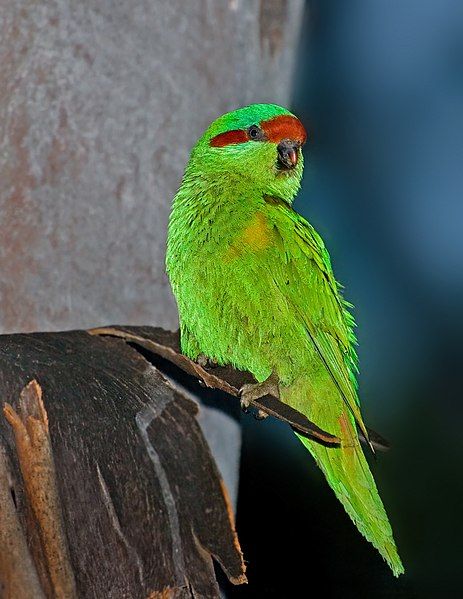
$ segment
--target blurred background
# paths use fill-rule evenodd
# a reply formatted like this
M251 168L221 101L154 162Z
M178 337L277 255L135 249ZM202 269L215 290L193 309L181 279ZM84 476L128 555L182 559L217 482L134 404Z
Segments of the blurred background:
M256 423L246 417L238 510L238 526L252 581L248 589L235 589L234 597L253 597L257 587L268 597L309 596L319 583L328 597L455 597L461 593L463 549L463 434L461 428L463 412L463 93L463 2L412 0L406 2L316 1L307 2L301 35L292 107L308 126L311 140L305 149L306 166L303 189L295 205L321 233L331 253L336 274L345 285L345 296L355 304L360 363L360 390L366 422L391 440L392 449L371 464L395 532L406 573L396 581L347 519L301 447L283 425L270 421Z
M240 437L236 407L219 411L210 397L202 422L230 489L237 498L237 528L248 566L249 585L241 588L225 586L228 597L299 597L322 591L324 597L453 597L461 594L463 549L463 455L462 410L463 192L463 3L459 0L358 1L326 0L233 0L182 2L51 1L15 0L0 12L0 331L9 332L81 328L112 323L176 326L176 310L163 269L166 225L171 202L192 144L211 120L223 112L254 101L289 104L309 129L303 189L295 205L323 235L348 300L355 304L361 370L360 389L366 423L390 440L393 448L371 464L394 529L407 574L397 580L348 519L305 450L283 423L243 416L241 466L238 461Z

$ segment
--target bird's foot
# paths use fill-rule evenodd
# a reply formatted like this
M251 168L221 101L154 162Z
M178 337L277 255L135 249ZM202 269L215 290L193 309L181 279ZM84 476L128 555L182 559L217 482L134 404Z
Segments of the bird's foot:
M240 390L240 399L241 407L244 412L247 412L252 402L257 400L262 397L269 394L279 399L279 391L278 378L275 372L271 372L273 373L265 380L259 383L247 384L243 385ZM256 419L263 419L268 416L264 411L259 410L256 415Z
M254 414L254 418L259 421L266 419L269 416L264 410L260 409Z
M213 358L209 358L204 354L201 353L196 359L196 363L203 368L214 368L218 366L218 361Z

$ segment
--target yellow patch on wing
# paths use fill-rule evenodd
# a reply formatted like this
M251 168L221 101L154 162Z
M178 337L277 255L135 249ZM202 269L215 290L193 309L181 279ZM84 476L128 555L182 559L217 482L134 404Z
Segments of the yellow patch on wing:
M355 448L358 444L358 440L353 430L352 424L350 420L349 414L344 410L342 414L338 419L341 431L342 446L345 448Z
M274 228L270 226L266 216L261 212L257 212L253 217L251 221L241 233L236 238L230 246L227 251L225 258L231 260L240 256L245 251L258 251L263 250L270 246L274 240Z

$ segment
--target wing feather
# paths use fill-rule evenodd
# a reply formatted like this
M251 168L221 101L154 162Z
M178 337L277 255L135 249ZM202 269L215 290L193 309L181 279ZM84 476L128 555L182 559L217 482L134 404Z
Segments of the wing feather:
M356 386L357 358L355 349L356 341L354 330L355 322L349 310L352 306L343 299L341 289L334 276L329 255L320 236L308 222L283 201L271 197L271 202L277 212L274 223L279 232L286 259L285 269L294 281L310 281L311 293L306 293L297 285L282 287L281 291L289 300L303 321L308 335L321 360L366 439L368 440L368 433L362 418Z

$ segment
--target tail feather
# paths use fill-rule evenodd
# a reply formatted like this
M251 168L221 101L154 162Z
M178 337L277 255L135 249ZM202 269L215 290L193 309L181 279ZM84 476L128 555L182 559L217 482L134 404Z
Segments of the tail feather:
M354 418L345 405L336 389L324 378L316 379L313 373L311 378L297 380L289 387L280 387L281 399L303 413L320 427L341 439L341 446L327 446L298 434L301 441L312 455L323 472L329 484L362 535L373 544L388 564L395 576L402 574L404 570L395 544L391 527L372 475L360 444Z
M343 441L341 447L328 447L298 435L302 442L312 455L323 472L329 484L344 507L346 511L364 537L373 544L388 564L396 577L402 574L404 569L397 551L390 524L377 490L376 485L358 440L350 415L344 413L340 418L341 437Z

